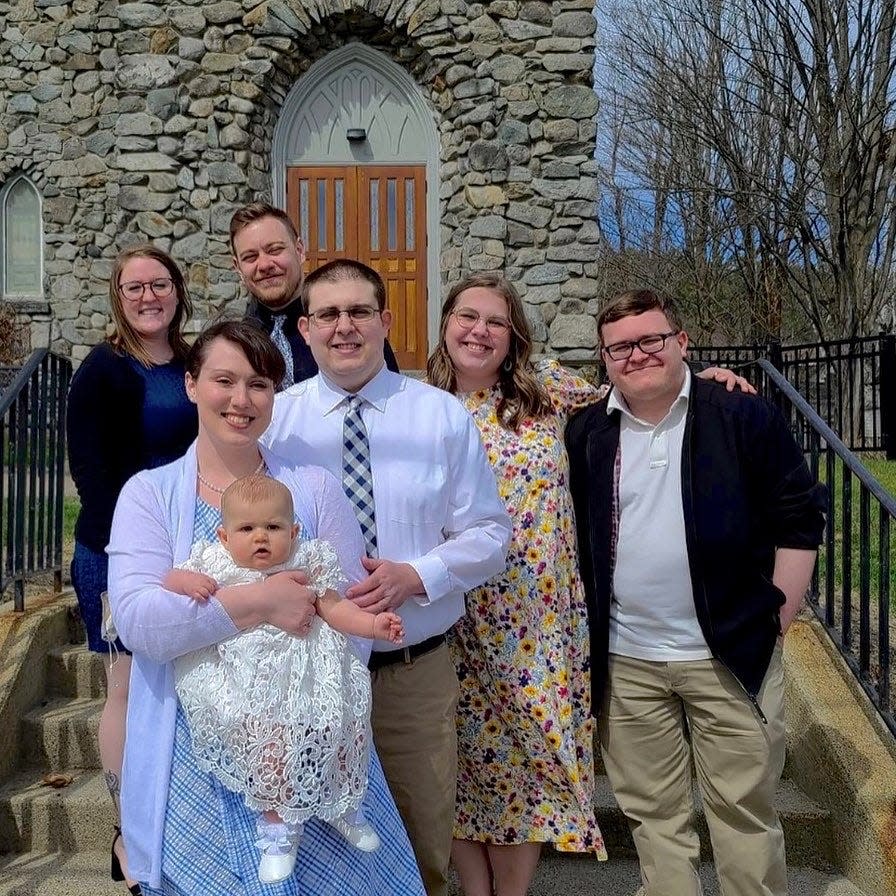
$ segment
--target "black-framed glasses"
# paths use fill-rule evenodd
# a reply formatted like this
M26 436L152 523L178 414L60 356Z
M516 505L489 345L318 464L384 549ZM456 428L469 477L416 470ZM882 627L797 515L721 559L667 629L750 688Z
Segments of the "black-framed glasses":
M346 309L339 309L335 307L328 307L315 312L311 312L306 315L317 327L328 327L335 326L343 314L347 314L352 323L368 323L380 312L380 308L364 305L357 305Z
M465 330L470 330L476 325L478 321L483 320L489 333L494 336L506 335L511 330L511 324L508 319L495 316L485 318L472 308L463 307L450 311L457 323Z
M133 301L138 301L142 299L148 287L153 296L160 299L169 297L174 290L174 281L170 278L156 278L150 281L127 281L119 285L119 291L124 298Z
M625 360L630 358L636 346L642 353L650 355L656 354L662 351L668 338L675 336L681 331L674 331L668 333L647 335L638 340L620 342L604 347L603 351L613 360Z

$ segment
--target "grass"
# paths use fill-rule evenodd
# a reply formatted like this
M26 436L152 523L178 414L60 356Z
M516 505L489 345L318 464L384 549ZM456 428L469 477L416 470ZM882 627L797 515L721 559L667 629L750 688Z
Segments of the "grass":
M66 555L70 557L73 552L75 523L80 509L80 503L78 497L65 497L63 507L63 544Z
M874 476L892 496L896 497L896 461L889 461L881 458L869 457L864 458L860 458Z
M841 602L845 569L848 564L851 575L851 588L854 622L856 626L861 583L860 576L862 547L861 532L861 486L856 477L850 474L851 484L850 508L851 512L850 534L851 540L849 553L844 548L844 520L845 500L843 488L844 467L840 460L836 458L833 483L827 483L833 492L834 558L834 592L837 605ZM876 501L872 497L869 503L869 527L866 545L869 560L868 581L872 617L876 616L877 598L881 581L881 551L888 551L890 566L889 594L891 607L896 608L896 520L890 522L889 542L881 544L880 511ZM896 496L896 462L872 457L862 457L862 461L890 494ZM819 588L823 602L825 590L826 548L823 543L819 552ZM827 477L823 456L819 473L822 482Z

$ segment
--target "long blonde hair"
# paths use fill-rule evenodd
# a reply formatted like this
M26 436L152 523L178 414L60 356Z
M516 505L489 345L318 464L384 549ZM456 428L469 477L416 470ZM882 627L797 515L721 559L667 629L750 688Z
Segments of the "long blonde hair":
M500 275L492 273L481 273L468 276L453 286L443 304L441 312L439 343L427 361L427 378L432 385L455 394L457 390L457 374L446 347L445 334L449 317L461 293L472 288L485 288L502 297L507 304L511 328L508 354L497 375L501 393L497 407L498 420L505 428L516 431L524 418L549 416L554 410L548 393L535 376L530 360L532 345L532 335L519 294L510 282Z
M119 281L123 268L128 261L135 258L149 258L159 262L166 268L173 282L178 305L167 331L168 342L176 360L185 360L189 346L183 335L184 327L192 315L192 304L183 275L175 261L166 252L150 243L131 246L119 253L115 260L109 282L109 297L114 329L108 340L112 346L134 357L146 367L151 367L154 362L139 335L128 321L124 313Z

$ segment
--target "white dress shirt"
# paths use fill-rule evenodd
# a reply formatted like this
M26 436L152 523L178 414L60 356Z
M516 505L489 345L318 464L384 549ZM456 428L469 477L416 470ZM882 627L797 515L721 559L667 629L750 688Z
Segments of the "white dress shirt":
M464 593L503 571L511 528L475 424L461 403L448 393L384 368L356 394L365 399L361 413L368 434L375 512L379 558L411 564L425 587L425 594L408 600L397 610L405 625L405 646L416 644L445 631L464 613ZM324 467L342 479L343 422L348 394L319 374L276 395L273 420L262 441L278 454ZM374 651L395 649L389 642L375 641Z

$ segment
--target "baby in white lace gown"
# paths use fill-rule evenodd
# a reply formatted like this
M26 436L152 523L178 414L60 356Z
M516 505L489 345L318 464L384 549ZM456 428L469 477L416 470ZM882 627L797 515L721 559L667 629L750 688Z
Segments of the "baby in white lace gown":
M243 795L248 807L259 811L260 880L273 883L291 874L303 823L314 816L330 823L352 844L364 850L377 849L380 840L359 809L366 790L370 737L370 685L368 671L354 654L343 634L400 642L404 634L400 617L390 612L371 615L336 593L344 582L335 552L326 541L298 541L291 494L283 484L259 474L234 482L222 495L219 543L197 542L187 563L166 575L165 588L204 601L220 586L256 582L273 573L294 569L304 570L318 599L309 635L299 639L265 623L223 642L186 654L175 661L176 690L190 726L193 753L199 766L215 775L227 788Z

